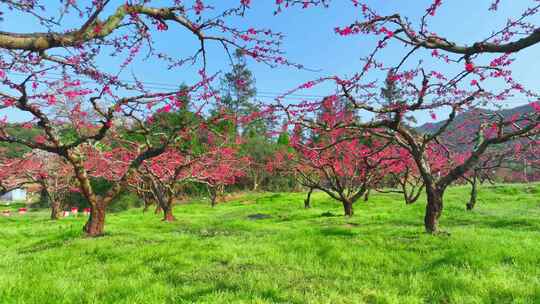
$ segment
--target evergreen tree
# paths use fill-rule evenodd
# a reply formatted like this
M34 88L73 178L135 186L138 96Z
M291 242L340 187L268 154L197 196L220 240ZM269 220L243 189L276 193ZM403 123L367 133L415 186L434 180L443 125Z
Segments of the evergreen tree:
M246 61L242 52L238 50L235 54L236 63L232 65L232 70L225 74L221 81L223 100L223 104L230 113L238 115L246 115L253 111L252 100L256 95L255 80L251 71L248 69Z

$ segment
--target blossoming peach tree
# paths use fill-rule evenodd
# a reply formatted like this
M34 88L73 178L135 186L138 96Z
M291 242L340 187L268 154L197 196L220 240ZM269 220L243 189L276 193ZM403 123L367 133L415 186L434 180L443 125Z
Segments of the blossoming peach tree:
M51 211L51 220L56 220L60 218L68 196L72 189L74 181L73 167L66 161L57 155L37 150L25 155L17 167L21 180L27 183L33 183L39 185L42 193L49 204Z
M421 9L419 18L399 14L381 15L365 1L352 0L351 5L358 10L360 20L338 25L333 31L347 40L358 36L365 41L376 41L357 72L350 77L330 76L307 82L285 94L310 89L315 86L329 82L339 87L338 97L346 99L351 107L364 119L338 125L334 127L357 131L359 138L368 132L373 137L390 141L406 150L414 162L427 196L427 202L424 220L425 230L429 233L437 233L439 219L443 211L443 196L448 186L459 179L480 162L483 154L503 144L520 139L535 140L540 132L540 105L538 92L519 81L519 75L514 74L514 62L520 59L521 51L537 46L540 41L540 29L535 22L539 14L540 4L536 1L529 1L530 5L518 16L509 16L507 10L499 9L502 5L510 5L508 1L495 1L487 7L491 12L507 16L508 22L486 34L485 38L468 44L446 38L444 32L434 30L430 25L432 20L439 17L444 19L444 7L452 3L435 0L427 7ZM307 101L295 105L285 104L278 97L278 106L297 122L310 126L318 124L310 114L319 104ZM445 139L457 132L459 123L455 118L470 111L477 111L483 114L466 116L473 131L466 133L465 145L459 150L454 150ZM499 115L496 111L490 111L509 99L518 100L529 105L528 110L509 117ZM298 5L305 7L339 5L330 0L312 1L286 1L278 1L281 9ZM430 131L422 131L415 127L415 120L426 114L435 120L442 115L443 122ZM446 161L444 170L436 169L440 164L431 160L434 150ZM388 56L387 49L403 53L402 57ZM463 156L460 161L451 161L459 155ZM419 20L417 25L410 20Z
M153 134L151 126L155 113L175 111L187 95L197 104L192 105L199 116L205 115L205 106L220 101L211 86L215 75L207 75L207 45L212 43L223 47L224 53L238 49L251 59L271 65L289 64L283 57L279 48L282 35L269 29L237 28L228 24L231 17L242 16L249 10L250 2L243 0L228 4L233 6L220 11L205 1L162 1L132 0L128 1L94 0L47 1L32 0L28 1L2 1L2 23L16 19L40 29L23 34L16 28L5 28L0 34L0 108L9 111L0 121L0 142L21 145L59 155L72 166L81 191L91 205L91 213L83 231L89 236L103 235L107 205L121 192L129 178L143 162L165 152L168 145L176 141L185 125L171 126L172 130L165 134ZM153 138L139 141L122 175L117 177L112 188L105 195L96 195L86 163L85 151L90 147L96 148L115 128L137 130L139 138ZM151 63L153 71L182 69L194 65L200 69L194 84L165 91L153 88L135 74L130 81L121 79L134 65L144 61ZM195 42L193 50L186 50L191 43L175 39L168 48L164 48L158 37L172 30L189 34ZM16 125L39 130L39 134L32 138L22 137L12 132L12 114L27 121ZM189 53L193 55L176 55Z
M158 210L163 211L163 221L175 221L173 212L174 206L174 201L181 193L184 185L188 183L195 183L204 184L208 190L212 205L215 207L218 191L225 186L233 184L240 178L244 176L244 170L249 161L246 157L238 156L238 151L234 148L221 145L211 145L204 153L199 153L171 148L164 153L143 163L131 184L134 189L142 196L147 196L157 203Z
M406 163L402 158L407 156L402 149L388 140L373 138L369 132L365 132L362 136L339 126L348 125L359 119L345 101L335 96L328 96L316 110L319 114L316 119L309 124L305 121L296 122L290 144L294 151L284 151L267 165L270 170L293 170L301 184L309 189L308 196L305 202L305 207L309 207L310 196L313 189L321 190L334 199L342 203L345 216L353 216L353 206L363 195L367 199L369 191L380 188L385 182L385 177L403 171ZM307 134L302 129L310 130Z

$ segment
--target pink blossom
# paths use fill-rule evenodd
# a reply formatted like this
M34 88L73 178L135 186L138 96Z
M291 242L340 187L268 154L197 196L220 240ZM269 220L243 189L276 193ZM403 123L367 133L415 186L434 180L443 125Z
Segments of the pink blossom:
M530 105L536 112L540 113L540 101L538 101L530 103Z

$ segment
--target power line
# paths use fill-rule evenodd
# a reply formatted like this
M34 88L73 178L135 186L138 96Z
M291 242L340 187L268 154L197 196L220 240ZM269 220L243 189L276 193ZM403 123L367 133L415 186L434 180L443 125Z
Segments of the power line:
M176 89L180 87L180 85L169 83L155 82L143 81L125 80L119 80L125 83L136 84L140 83L145 85L146 88L155 89ZM264 97L278 97L284 94L277 92L266 91L266 90L261 91L257 90L257 96ZM294 97L317 98L322 98L326 97L325 95L309 94L302 94L294 93L286 95L289 97ZM51 80L62 80L63 78L59 77L45 76L40 76L40 78ZM21 73L14 72L13 74L19 76L28 76ZM60 76L63 74L57 73L48 73L52 75ZM91 83L93 82L87 81L82 81L81 83ZM77 76L72 74L68 74L68 76Z
M305 94L294 93L285 95L282 93L263 90L261 91L257 90L256 98L276 99L278 96L282 99L289 100L302 100L317 101L328 96L329 95ZM141 81L128 80L122 79L121 82L135 84L139 83L145 85L145 88L155 90L166 90L177 89L181 86L177 84L159 82ZM58 73L48 73L59 77L45 76L39 76L39 78L50 80L62 80L62 74ZM502 104L524 104L525 102L520 101L516 100L506 101L500 103ZM21 73L15 72L11 72L9 73L17 76L23 76L25 77L29 75ZM91 81L81 81L81 83L86 84L91 84ZM76 76L78 75L72 74L66 74L69 76Z

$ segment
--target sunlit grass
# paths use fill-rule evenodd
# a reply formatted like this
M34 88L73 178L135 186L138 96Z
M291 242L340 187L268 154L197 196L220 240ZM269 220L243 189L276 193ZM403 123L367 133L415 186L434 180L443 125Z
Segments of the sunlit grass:
M249 194L213 208L202 202L176 206L176 223L164 223L151 212L144 214L138 209L108 215L106 236L95 239L81 238L82 217L51 222L46 211L30 212L24 216L0 217L0 303L536 303L540 302L540 185L500 185L480 189L477 211L465 212L469 188L456 187L449 190L441 225L449 234L434 236L423 234L423 201L406 207L398 194L375 194L367 203L357 202L354 218L344 218L339 204L320 192L313 195L313 209L303 209L303 193ZM254 214L270 215L263 219L249 219ZM335 216L321 216L324 212Z

